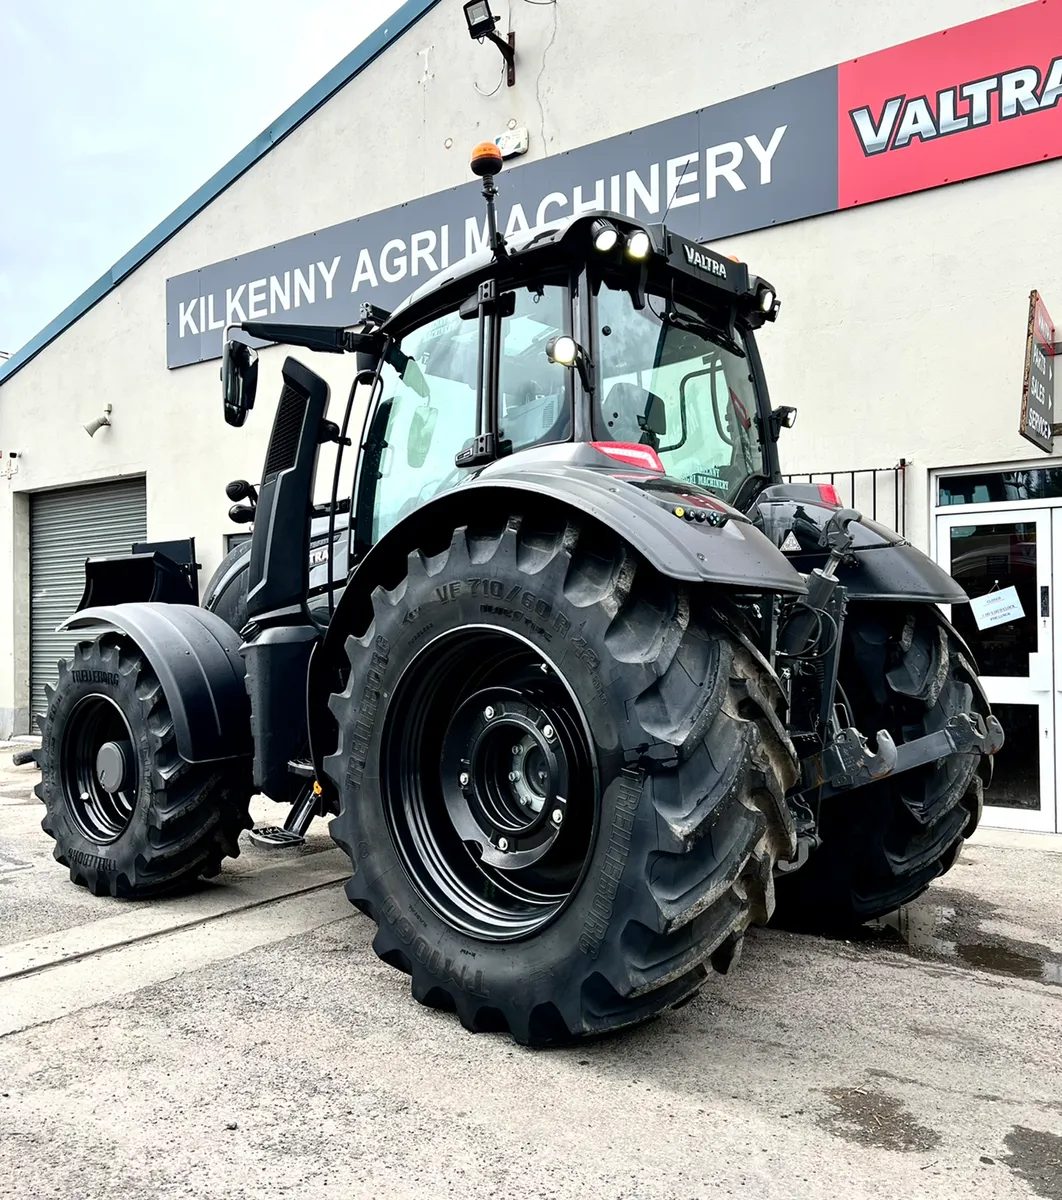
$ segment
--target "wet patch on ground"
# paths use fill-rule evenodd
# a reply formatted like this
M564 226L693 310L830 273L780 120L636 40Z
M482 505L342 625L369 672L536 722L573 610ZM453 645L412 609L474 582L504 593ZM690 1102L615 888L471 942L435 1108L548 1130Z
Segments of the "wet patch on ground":
M818 1119L820 1127L833 1134L858 1145L902 1152L925 1152L937 1147L941 1138L934 1130L918 1123L900 1100L887 1094L861 1088L825 1088L825 1093L836 1110Z
M1000 977L1031 980L1062 988L1062 960L1048 948L1034 943L1009 940L960 928L955 905L948 903L946 893L938 891L913 903L861 928L853 938L858 944L903 951L920 958L962 964Z
M1012 1171L1029 1185L1038 1196L1051 1200L1062 1200L1062 1137L1048 1132L1031 1129L1023 1126L1017 1126L1004 1138L1010 1157L1001 1159Z

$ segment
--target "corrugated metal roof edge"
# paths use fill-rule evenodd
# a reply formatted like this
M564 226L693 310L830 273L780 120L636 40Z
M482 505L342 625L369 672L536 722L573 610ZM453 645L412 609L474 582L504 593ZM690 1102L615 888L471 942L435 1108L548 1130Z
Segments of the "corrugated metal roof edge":
M438 4L441 0L406 0L398 10L184 202L140 241L42 330L0 366L0 385L33 359L38 353L106 295L244 173Z

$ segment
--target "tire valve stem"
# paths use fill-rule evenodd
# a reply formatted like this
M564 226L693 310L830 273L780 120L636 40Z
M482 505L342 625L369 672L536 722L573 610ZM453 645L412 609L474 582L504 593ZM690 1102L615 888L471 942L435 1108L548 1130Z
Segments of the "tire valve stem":
M497 842L497 846L500 851L504 852L508 851L509 847L508 839L504 837L500 837Z
M551 816L553 823L558 825L562 823L564 814L560 808L555 808L552 812Z
M465 787L468 785L470 778L469 774L466 772L461 772L459 776L459 782L461 787Z
M484 716L487 720L491 720L495 715L495 711L493 706L488 705L484 710Z
M544 726L542 731L544 736L547 740L552 740L554 736L554 728L548 724Z

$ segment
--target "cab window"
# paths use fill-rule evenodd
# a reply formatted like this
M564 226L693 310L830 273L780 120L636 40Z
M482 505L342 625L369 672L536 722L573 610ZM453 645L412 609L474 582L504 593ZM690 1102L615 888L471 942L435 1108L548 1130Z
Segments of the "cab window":
M501 360L499 370L499 437L502 442L509 441L513 452L537 444L567 440L571 435L571 402L569 394L569 371L560 365L549 363L546 354L547 342L566 332L568 292L562 285L520 289L515 292L515 311L501 320Z
M382 371L382 389L374 420L383 426L372 430L370 435L380 448L380 462L371 521L371 539L374 544L400 520L443 490L455 485L469 473L455 467L455 456L477 435L478 322L462 320L456 312L443 316L408 334Z

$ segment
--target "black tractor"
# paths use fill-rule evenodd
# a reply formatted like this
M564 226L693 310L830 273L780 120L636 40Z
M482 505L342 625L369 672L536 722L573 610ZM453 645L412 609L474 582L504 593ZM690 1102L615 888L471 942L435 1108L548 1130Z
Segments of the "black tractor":
M776 445L794 410L770 406L755 333L779 313L774 288L743 265L669 231L602 211L506 241L494 221L498 151L487 142L472 157L488 202L489 248L434 277L390 314L367 306L357 327L340 329L248 322L226 331L222 369L225 420L242 426L254 402L259 362L251 341L356 355L356 375L340 422L329 421L326 381L289 356L259 486L230 484L236 520L253 520L253 536L220 567L201 605L139 600L83 607L65 625L80 637L42 717L43 823L73 881L101 894L145 898L217 870L237 848L255 791L292 806L276 841L298 841L319 814L352 861L349 899L375 922L379 957L410 976L417 1001L454 1011L471 1030L508 1030L520 1043L549 1044L634 1023L691 998L710 971L734 965L748 925L778 917L816 930L849 928L911 899L951 865L976 824L1001 731L979 686L972 655L936 606L968 600L949 576L905 541L812 485L783 485ZM320 447L336 445L330 499L313 504ZM358 452L352 494L339 497L340 464L345 446Z

